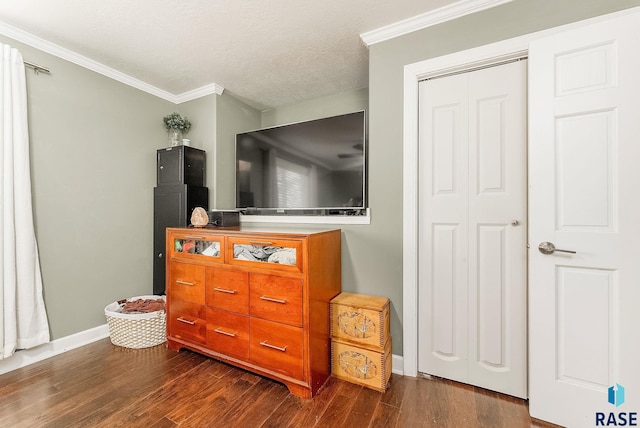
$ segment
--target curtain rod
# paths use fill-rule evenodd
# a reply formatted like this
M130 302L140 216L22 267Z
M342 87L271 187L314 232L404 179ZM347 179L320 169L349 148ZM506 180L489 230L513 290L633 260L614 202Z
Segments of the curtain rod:
M34 70L34 73L37 74L40 72L47 73L45 74L50 74L50 70L48 68L41 66L25 61L23 61L25 66Z

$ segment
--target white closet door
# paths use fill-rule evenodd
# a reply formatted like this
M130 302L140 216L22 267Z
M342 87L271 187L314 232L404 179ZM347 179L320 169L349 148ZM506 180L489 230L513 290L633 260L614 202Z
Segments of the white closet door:
M597 412L606 415L605 423L610 422L609 413L628 412L640 412L640 348L637 330L640 325L640 203L637 196L640 179L640 54L637 30L640 14L637 12L533 42L530 48L530 288L530 412L534 417L567 426L597 426ZM556 251L550 254L541 254L538 245L548 241L561 250L576 250L575 254ZM609 388L617 389L617 403L609 404ZM617 384L626 389L625 401Z
M468 319L467 301L468 297L469 194L468 177L468 75L459 75L420 83L419 186L420 190L419 213L419 350L418 367L419 371L467 383L468 335L467 331Z
M419 371L459 381L520 397L527 397L526 325L526 61L521 61L460 75L422 82L420 86L420 158Z

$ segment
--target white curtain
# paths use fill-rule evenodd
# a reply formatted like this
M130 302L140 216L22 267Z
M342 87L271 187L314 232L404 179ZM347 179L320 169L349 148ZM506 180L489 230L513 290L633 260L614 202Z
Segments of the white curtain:
M31 193L29 145L27 118L27 105L25 71L23 60L19 51L0 43L0 221L0 360L9 357L18 349L27 349L49 341L49 329L42 292L42 281L33 221Z

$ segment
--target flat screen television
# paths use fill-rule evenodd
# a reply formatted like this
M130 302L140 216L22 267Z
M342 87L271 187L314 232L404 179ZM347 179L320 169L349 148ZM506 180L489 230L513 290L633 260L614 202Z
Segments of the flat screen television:
M366 207L366 131L365 110L341 115L240 133L236 135L236 208L246 215L364 215Z

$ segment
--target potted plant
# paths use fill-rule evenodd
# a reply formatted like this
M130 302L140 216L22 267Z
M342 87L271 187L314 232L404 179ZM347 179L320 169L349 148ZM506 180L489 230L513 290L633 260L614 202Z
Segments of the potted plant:
M170 146L174 147L180 145L182 139L182 135L188 133L191 126L190 122L186 116L184 118L178 113L174 112L174 113L168 115L163 118L164 126L168 133L169 137Z

